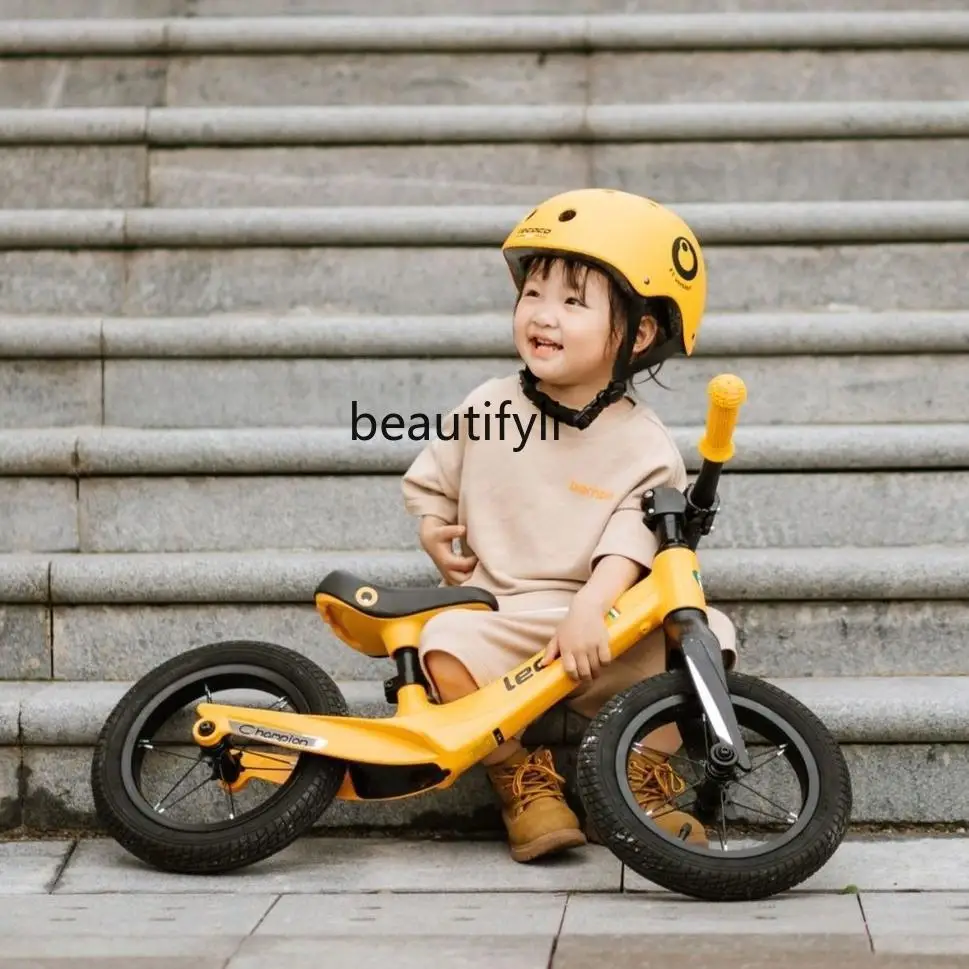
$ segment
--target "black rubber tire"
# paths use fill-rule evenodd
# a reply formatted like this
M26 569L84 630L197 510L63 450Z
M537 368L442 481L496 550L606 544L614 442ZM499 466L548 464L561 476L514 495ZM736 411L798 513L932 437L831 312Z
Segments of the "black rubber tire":
M295 692L294 705L303 713L348 716L346 701L336 684L326 673L300 653L275 644L249 641L228 641L203 646L178 655L146 674L123 695L103 726L96 743L91 768L92 793L98 819L109 834L131 854L158 869L185 874L214 874L243 868L277 853L307 831L334 799L342 783L346 768L344 762L314 754L301 754L278 800L244 818L226 822L220 830L200 832L178 831L154 821L132 802L122 779L122 754L126 739L144 708L161 692L184 677L227 664L243 664L285 678Z
M643 877L674 892L709 901L745 901L770 897L800 884L825 865L845 837L853 805L850 775L840 747L820 718L793 697L761 679L737 673L727 673L729 695L759 703L784 720L802 737L816 763L820 781L820 795L815 814L792 840L764 856L743 858L707 855L687 850L666 839L632 810L621 793L616 767L617 749L625 729L646 709L672 695L696 696L688 672L681 670L646 679L609 700L588 726L578 751L576 774L579 796L601 839L617 858Z

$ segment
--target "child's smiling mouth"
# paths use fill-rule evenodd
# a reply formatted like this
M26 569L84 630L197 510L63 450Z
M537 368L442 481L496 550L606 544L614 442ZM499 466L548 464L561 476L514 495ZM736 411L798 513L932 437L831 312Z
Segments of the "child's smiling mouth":
M533 351L538 357L547 358L562 350L562 345L553 341L542 338L532 337L529 341Z

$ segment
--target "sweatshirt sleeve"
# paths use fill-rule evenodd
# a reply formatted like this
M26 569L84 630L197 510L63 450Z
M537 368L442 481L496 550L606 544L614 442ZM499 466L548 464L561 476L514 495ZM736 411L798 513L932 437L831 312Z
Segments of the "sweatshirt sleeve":
M466 441L461 413L467 409L474 393L441 419L440 437L434 419L431 429L432 440L418 455L404 474L402 481L402 488L405 510L413 516L433 515L452 525L458 521L458 501Z
M595 568L600 558L610 555L620 555L630 559L649 570L658 548L657 537L644 524L641 503L644 493L650 489L665 486L684 490L688 480L682 457L671 441L664 460L647 471L637 484L620 502L610 517L601 537L592 554L590 561L590 574Z

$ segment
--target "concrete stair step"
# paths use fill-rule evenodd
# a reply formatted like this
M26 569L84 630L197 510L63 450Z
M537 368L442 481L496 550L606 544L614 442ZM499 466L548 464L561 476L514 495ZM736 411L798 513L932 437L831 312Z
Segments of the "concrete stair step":
M458 105L431 99L426 95L416 104L379 104L371 98L356 98L348 104L299 104L279 97L264 105L252 105L247 98L216 106L131 106L108 98L90 105L61 104L57 106L7 105L0 110L0 144L16 146L147 144L156 148L294 146L470 145L493 144L511 145L609 143L835 141L848 145L855 140L964 138L969 127L969 101L964 94L873 99L867 98L714 101L706 97L673 103L633 101L588 104L586 97L552 97L510 105L474 101Z
M969 699L969 677L941 676L900 676L767 677L768 681L788 692L820 716L841 744L886 743L904 744L947 743L969 744L969 723L964 715ZM57 682L37 683L0 681L0 745L49 746L92 746L105 719L132 681ZM381 680L337 680L353 716L386 717L395 709L385 702ZM586 726L583 717L556 707L534 724L540 743L578 743Z
M347 568L377 583L426 587L436 582L429 560L421 552L291 553L120 555L0 555L0 590L6 647L0 659L0 678L46 679L52 676L75 679L134 678L157 661L190 645L228 637L249 637L293 643L344 678L369 678L382 665L384 675L391 673L389 663L365 660L333 639L312 608L312 593L319 579L332 568ZM969 669L967 591L967 564L964 546L889 549L820 549L706 550L701 557L708 594L737 624L746 668L794 675L941 672L965 675Z
M486 0L473 4L446 2L439 0L370 0L358 4L347 0L185 0L0 0L0 20L112 18L249 17L336 15L371 16L389 16L477 14L629 14L630 0L583 0L528 0L524 4L511 0ZM785 7L792 12L830 11L837 13L854 12L879 14L886 11L913 11L912 0L819 0L815 3L804 0L790 0ZM678 9L690 13L771 11L771 0L686 0ZM668 4L660 0L636 0L634 12L668 14ZM950 10L952 0L925 0L924 10Z
M689 49L667 48L614 50L586 53L538 47L496 52L464 46L480 42L471 32L448 53L421 49L380 51L378 44L356 51L300 52L248 53L244 44L236 53L162 52L59 55L45 50L28 60L8 60L2 67L6 88L1 104L13 108L43 107L51 102L43 93L58 64L63 64L63 87L55 107L74 107L107 105L175 108L294 105L319 105L323 90L328 104L420 105L436 103L466 105L585 103L599 105L620 102L631 106L646 100L660 104L711 101L728 104L750 101L901 101L964 99L969 91L966 73L969 56L964 29L945 42L950 49L923 49L915 33L908 42L895 40L884 49L850 50L785 49L761 42L762 50L735 49L728 39L717 52L687 43ZM119 77L119 86L111 91L112 75ZM291 19L289 30L301 30Z
M312 604L313 590L326 572L340 568L363 575L376 584L434 586L440 578L424 552L375 549L356 551L293 551L251 550L243 552L114 554L50 553L0 554L0 601L10 604L54 604L297 603ZM701 549L705 588L713 601L856 601L897 599L927 601L969 598L969 550L964 544L866 548L801 548Z
M433 567L423 553L375 551L352 553L243 553L108 555L0 555L0 610L5 631L5 648L0 655L0 679L133 680L162 660L204 642L238 637L274 641L300 649L340 679L363 680L392 675L391 663L362 656L335 639L314 609L312 595L317 583L330 569L345 568L379 584L425 588L437 582ZM797 676L969 674L969 556L964 545L883 549L701 549L704 583L711 600L731 617L738 629L742 669L761 675Z
M969 39L969 16L957 10L892 12L890 6L874 12L845 9L809 13L795 9L774 14L751 8L724 12L707 8L674 13L648 10L607 12L608 4L576 16L564 8L544 14L525 9L516 17L508 10L490 11L484 2L475 14L459 9L446 15L375 16L367 7L356 7L354 16L294 16L248 15L209 18L202 10L160 16L129 12L92 19L44 14L8 21L0 45L0 54L215 53L321 51L422 51L589 50L747 49L796 48L851 50L909 45L921 48L963 46Z
M767 40L763 50L736 50L728 39L719 51L703 50L703 43L680 50L674 45L653 49L600 50L584 53L534 47L525 51L496 53L458 48L456 52L339 52L291 54L175 55L168 65L165 103L170 106L211 107L240 105L319 104L319 90L326 90L329 103L421 104L426 103L548 104L559 102L586 102L592 105L649 101L661 104L711 100L727 104L746 101L936 100L965 98L969 87L965 77L969 56L964 35L947 50L920 50L916 36L910 44L893 43L890 50L778 50ZM477 42L470 33L465 43Z
M46 316L38 314L0 316L0 359L83 358L153 359L175 357L228 359L243 358L429 358L516 357L508 312L456 315L382 315L362 313L340 316L297 313L278 315L231 313L181 317ZM694 358L748 356L943 354L969 352L969 311L906 310L871 312L846 309L821 312L770 311L741 313L707 312Z
M479 4L445 2L445 0L367 0L362 4L355 4L350 0L223 0L189 0L191 10L199 16L255 16L331 14L402 15L439 15L459 12L509 15L523 13L560 14L619 13L639 12L665 14L669 13L669 3L664 0L597 0L592 2L575 0L527 0L523 4L510 0L484 0ZM788 0L784 9L795 12L810 11L854 12L913 11L913 0L819 0L816 4L808 0ZM762 12L777 9L772 0L686 0L676 6L679 11L695 13L722 12ZM924 10L951 10L953 0L926 0ZM87 5L105 0L78 0L84 9ZM166 0L170 4L174 2L178 11L177 0ZM124 10L131 0L123 0Z
M367 441L356 437L352 428L273 427L257 428L144 429L124 427L77 427L0 430L0 475L7 477L58 477L111 479L119 476L318 475L401 475L426 442L380 432ZM814 471L961 470L969 467L969 424L752 425L740 423L734 431L735 452L725 473ZM670 431L691 473L699 469L701 459L696 445L705 430L702 425L670 427Z
M406 205L471 204L484 200L525 206L581 183L606 184L655 198L674 198L683 203L788 201L961 200L969 196L969 138L946 137L932 140L800 141L653 143L417 145L157 148L138 145L26 146L0 148L0 177L9 190L0 205L44 209L160 207L171 208L254 206Z
M860 822L930 823L964 820L964 786L958 782L969 756L965 711L969 681L961 677L905 677L771 678L775 683L812 708L831 728L848 758L855 795L853 820ZM88 776L91 750L98 728L128 684L121 683L0 684L0 795L13 807L5 813L8 826L23 822L33 828L88 827L94 823ZM333 806L320 821L325 828L362 824L378 828L500 828L492 795L480 769L474 769L449 791L393 803ZM579 718L554 711L532 726L528 741L550 745L570 781L573 773L572 752L584 726ZM391 711L382 701L379 683L341 683L355 712L379 717Z
M298 209L5 210L0 213L0 269L6 274L0 312L105 314L170 315L314 307L329 313L459 313L484 311L508 303L511 286L497 247L523 211L515 206L333 207ZM687 204L676 206L704 238L711 276L720 280L710 299L710 311L822 309L837 303L872 309L961 309L969 296L969 281L960 268L969 240L969 202L831 202L827 203ZM271 423L287 423L289 419L273 416Z
M306 205L374 204L470 204L486 196L498 203L530 204L536 196L549 196L585 182L612 185L654 198L675 198L684 203L784 201L963 199L969 196L969 139L944 138L932 141L800 142L652 144L429 146L347 148L191 149L150 152L150 197L143 202L134 193L129 204L176 206L291 205L296 197ZM32 196L47 207L58 207L62 196L57 180L38 182ZM11 176L21 185L28 179L15 171ZM92 197L90 205L104 204L104 195ZM95 159L96 169L117 167Z
M285 313L292 310L321 314L458 314L488 312L511 306L509 277L496 245L404 247L357 234L367 245L348 247L331 238L331 244L296 248L279 245L254 246L255 235L244 248L141 248L128 251L86 249L85 237L105 242L118 234L119 209L97 225L72 222L71 233L45 222L50 213L35 213L17 228L23 241L12 240L0 254L4 286L0 294L0 314L143 316L190 316L214 313ZM797 244L708 245L706 249L708 269L717 282L709 296L710 312L804 312L843 307L865 310L962 310L969 302L969 276L961 270L969 255L969 243L897 241L869 244L856 239L849 244L818 245L819 240ZM312 210L333 221L359 210L334 208ZM180 221L184 214L173 210L152 210L156 225L171 215ZM214 224L232 210L209 209ZM74 248L62 251L42 247L65 244L72 236ZM406 209L380 209L400 220ZM287 210L273 209L265 218L278 219ZM67 423L88 423L91 419L74 415ZM196 227L211 239L208 228L199 222ZM288 423L276 414L271 423ZM341 233L345 242L352 226ZM169 226L169 242L176 236Z
M364 204L389 205L472 204L486 197L497 203L531 205L537 192L547 195L587 180L686 203L717 202L960 199L966 197L967 102L764 104L761 84L757 103L722 106L714 103L601 106L587 111L578 104L522 107L425 105L429 94L422 90L421 107L297 107L299 95L280 92L277 100L290 107L253 108L256 97L240 91L230 106L207 111L176 108L0 111L0 175L11 190L0 205L31 208L291 206ZM239 68L234 59L216 69L222 84L235 68L258 81L258 67ZM892 70L892 77L926 77L925 70ZM381 89L400 91L402 84L388 82ZM705 90L725 90L722 79ZM232 152L220 150L218 142L232 143ZM273 104L265 82L258 89ZM39 77L38 84L49 87L52 79ZM747 78L746 69L728 75Z
M151 209L0 209L0 244L21 249L101 248L125 248L350 247L392 246L407 247L498 247L525 213L520 206L477 204L473 205L384 206L256 207ZM823 244L952 243L969 241L969 201L917 201L889 202L870 200L810 202L669 203L693 228L706 246L743 246Z
M341 357L214 359L162 358L0 361L0 387L7 398L0 425L9 429L101 425L154 429L356 428L359 438L407 437L408 427L425 440L474 387L493 377L516 373L521 364L504 355L495 357L349 359ZM723 371L741 375L748 389L741 425L792 425L935 424L966 421L965 388L969 379L969 353L879 354L816 356L802 355L711 356L668 361L659 375L663 388L639 379L638 392L669 426L694 426L706 416L708 382Z
M13 477L0 478L0 552L152 553L157 552L244 552L251 549L298 550L366 550L376 548L405 551L417 545L417 521L404 510L399 474L347 474L331 475L130 476L92 479ZM815 471L809 475L799 472L730 473L722 479L718 493L723 504L714 532L705 539L704 548L815 548L899 546L969 542L969 517L953 514L969 486L969 471ZM563 509L570 505L570 481L561 482ZM529 447L516 436L515 447Z
M953 49L920 50L914 36L910 50L898 42L886 50L860 50L850 54L834 50L699 50L621 51L584 54L565 51L424 53L224 54L75 55L37 54L23 59L12 55L0 62L4 82L0 102L6 108L201 107L320 105L322 90L329 104L421 105L431 103L473 105L582 103L605 104L618 100L632 106L647 97L660 103L709 100L724 104L768 98L795 106L800 101L838 102L839 95L848 100L942 100L966 97L964 42L956 38ZM676 61L689 67L680 86L675 86ZM653 88L636 85L632 78L639 71ZM838 81L824 70L834 61Z
M371 659L350 649L333 635L312 606L312 587L307 587L300 603L280 602L247 603L188 601L171 604L160 601L2 606L6 645L0 661L0 676L10 679L87 681L137 678L157 663L192 646L218 640L245 638L281 643L300 650L340 679L363 680L393 676L394 666L386 659ZM789 602L739 591L740 598L713 601L736 624L742 670L753 674L802 677L867 676L969 675L969 608L964 595L920 600L886 599L873 590L868 598L839 598L836 589L821 597L798 599L792 582Z
M392 673L389 662L366 659L335 640L314 610L312 596L317 583L330 569L345 568L380 584L426 587L437 583L433 567L423 553L375 551L353 553L243 553L108 555L0 555L0 591L6 648L0 656L0 679L134 679L156 663L190 646L224 638L254 638L293 644L343 679L367 679ZM768 675L969 674L969 563L964 545L884 549L708 549L700 553L708 596L737 624L744 669Z

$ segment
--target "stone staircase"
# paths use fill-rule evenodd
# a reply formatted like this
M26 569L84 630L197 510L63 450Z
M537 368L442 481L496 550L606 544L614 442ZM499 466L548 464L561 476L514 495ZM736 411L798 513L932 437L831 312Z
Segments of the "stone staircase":
M946 12L951 3L790 2L783 13L753 0L664 4L480 1L473 23L442 2L80 0L74 3L0 2L0 234L0 824L41 829L90 826L90 743L127 684L163 659L205 641L246 636L300 648L338 678L355 710L387 714L380 683L390 664L362 659L331 637L312 607L314 584L331 567L351 568L379 582L430 585L436 580L400 502L399 477L421 442L354 437L354 414L442 414L483 378L516 368L510 337L510 286L498 245L525 207L554 192L586 183L621 187L670 202L694 224L708 253L711 303L695 360L671 364L648 393L695 469L708 380L719 371L739 373L749 386L717 530L700 550L710 594L740 625L743 670L771 678L810 704L834 728L850 759L858 823L960 823L969 817L969 517L964 510L969 474L969 13ZM472 771L449 792L371 807L334 805L323 827L495 829L500 823L481 775ZM566 756L583 725L553 713L533 729Z

